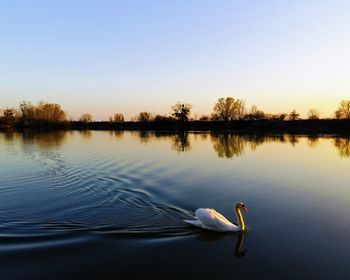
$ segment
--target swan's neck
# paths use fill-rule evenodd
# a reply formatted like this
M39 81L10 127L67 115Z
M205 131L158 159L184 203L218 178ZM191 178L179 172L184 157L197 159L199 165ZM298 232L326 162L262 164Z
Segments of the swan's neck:
M243 217L239 208L235 208L235 212L237 217L238 223L238 224L241 228L242 231L245 231L245 225Z

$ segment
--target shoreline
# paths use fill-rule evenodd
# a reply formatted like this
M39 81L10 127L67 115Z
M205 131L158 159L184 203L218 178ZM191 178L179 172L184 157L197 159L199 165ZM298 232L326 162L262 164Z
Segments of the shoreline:
M169 131L173 132L180 131L196 131L242 133L256 134L265 133L273 133L281 134L285 133L294 134L335 134L350 135L350 120L322 119L318 120L301 120L289 121L267 120L243 120L227 122L221 121L190 121L182 123L180 122L116 122L116 123L105 121L91 122L85 123L76 121L61 123L40 122L30 125L22 123L17 123L12 125L0 126L0 131L15 130L20 131L24 130L29 131L36 131L75 130L107 130L131 131L135 130L146 131Z

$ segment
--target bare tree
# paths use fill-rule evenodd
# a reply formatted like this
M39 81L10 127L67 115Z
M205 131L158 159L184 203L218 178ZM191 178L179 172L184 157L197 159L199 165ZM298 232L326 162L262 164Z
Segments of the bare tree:
M24 101L20 103L20 107L21 115L22 119L26 120L30 120L34 119L35 110L35 106L33 106L30 102L26 101Z
M286 113L280 113L278 114L273 114L271 117L272 120L276 120L283 121L287 118L288 114Z
M299 119L299 115L301 115L295 111L297 110L293 110L289 115L289 120L293 120L292 121Z
M261 109L260 111L256 105L253 105L249 113L245 115L245 119L252 120L262 120L267 118L267 116Z
M178 102L178 103L171 107L172 111L172 116L176 118L178 120L183 122L188 121L192 107L192 105L187 103L182 103Z
M41 121L62 122L67 120L67 116L65 112L64 112L59 104L50 103L42 101L37 104L39 105L32 105L30 102L24 101L20 103L20 113L22 120L29 121L31 121L36 120Z
M114 116L109 118L110 122L124 122L125 120L123 114L119 113L115 113Z
M350 119L350 100L342 100L340 103L340 105L336 111L335 110L335 115L337 119Z
M200 116L199 119L201 121L209 121L210 120L210 116L206 115L204 115L204 114Z
M48 121L52 121L57 122L64 121L67 119L66 114L61 108L62 107L58 104L49 103L45 102L39 102L39 103L35 108L35 110L34 115L36 119Z
M137 121L142 122L148 122L152 120L153 119L153 115L151 113L147 112L140 112L136 118Z
M17 110L13 108L7 108L3 110L3 119L5 123L10 124L14 123L18 118L18 114L19 115Z
M83 113L85 114L82 114L79 120L81 122L87 123L92 121L92 115L88 113Z
M314 109L310 109L308 113L308 118L311 120L316 120L320 118L320 112L316 109L312 108Z
M245 105L243 100L235 99L231 97L227 97L225 98L219 98L214 106L213 110L212 119L213 119L228 121L243 119L245 110Z
M154 121L157 122L173 122L177 120L174 117L170 116L157 114L154 118Z

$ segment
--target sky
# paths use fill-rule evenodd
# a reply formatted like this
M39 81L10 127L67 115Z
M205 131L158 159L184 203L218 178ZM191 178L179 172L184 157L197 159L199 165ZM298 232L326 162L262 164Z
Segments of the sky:
M309 108L317 108L323 117L331 116L342 99L350 99L350 1L346 0L227 0L178 0L174 1L154 0L127 0L123 1L91 0L13 0L0 2L0 108L17 106L21 101L26 100L36 103L42 100L61 104L64 110L73 118L77 118L84 112L92 113L94 120L105 120L116 112L122 112L127 119L142 111L164 114L170 112L170 107L178 101L192 103L194 115L210 114L216 100L220 97L230 96L245 100L247 106L256 105L262 110L273 113L289 112L295 109L305 116Z

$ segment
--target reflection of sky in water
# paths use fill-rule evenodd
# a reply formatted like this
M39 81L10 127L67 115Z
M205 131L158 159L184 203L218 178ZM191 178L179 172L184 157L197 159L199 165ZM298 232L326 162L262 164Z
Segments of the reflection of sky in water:
M0 219L3 233L10 234L23 230L23 223L31 234L58 229L70 230L80 228L118 233L129 232L180 236L196 232L182 223L182 219L190 217L197 207L215 208L229 219L234 221L233 204L237 201L244 201L250 210L244 217L249 230L245 238L251 266L261 262L268 266L267 262L284 263L296 262L301 266L310 270L327 267L327 273L338 268L349 258L350 210L350 192L348 184L350 162L348 138L316 137L302 137L286 135L259 136L212 133L183 133L96 131L73 132L35 134L0 133ZM225 244L230 247L230 257L242 254L237 249L238 236L233 239L199 234L195 240L208 241L219 254ZM230 261L218 258L224 263Z

